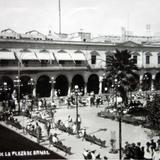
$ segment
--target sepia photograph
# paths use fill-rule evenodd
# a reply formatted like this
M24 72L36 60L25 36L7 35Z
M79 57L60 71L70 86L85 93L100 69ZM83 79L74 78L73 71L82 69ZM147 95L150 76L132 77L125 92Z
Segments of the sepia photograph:
M160 12L160 0L154 0L46 0L0 0L0 115L0 160L89 160L160 160L160 22L159 18Z

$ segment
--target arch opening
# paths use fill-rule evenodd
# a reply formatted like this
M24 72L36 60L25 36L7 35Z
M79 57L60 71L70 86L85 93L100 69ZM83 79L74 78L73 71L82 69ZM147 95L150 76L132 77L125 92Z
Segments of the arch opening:
M78 74L74 76L72 80L71 86L71 90L74 90L75 85L78 85L79 87L80 92L81 92L83 96L84 94L84 83L85 85L83 77L80 75Z
M42 97L50 97L51 88L51 84L49 83L50 79L48 76L42 75L44 76L40 76L37 82L36 89L36 93L37 97L41 98Z
M154 86L155 90L160 90L160 72L156 74L154 82Z
M12 79L7 76L3 76L2 78L1 76L0 83L0 101L7 100L11 99L11 95L13 91L14 86L13 83ZM5 82L5 87L4 85Z
M96 74L92 74L88 79L87 86L87 92L89 93L94 92L96 94L100 93L99 92L99 78Z
M55 89L57 92L57 94L58 98L60 96L67 96L68 94L68 85L69 87L68 82L68 78L67 80L66 76L62 75L60 75L56 78Z
M146 73L143 75L142 84L142 91L146 91L151 89L151 87L152 75L150 73Z

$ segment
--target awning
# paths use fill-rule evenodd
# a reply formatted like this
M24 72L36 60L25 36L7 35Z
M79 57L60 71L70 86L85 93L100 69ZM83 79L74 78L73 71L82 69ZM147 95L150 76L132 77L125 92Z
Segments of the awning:
M30 51L23 51L19 50L21 51L15 51L16 55L19 60L39 60L36 55L35 52L28 50Z
M59 50L53 50L53 54L55 55L56 60L61 61L59 60L66 61L73 61L72 57L70 55L67 51L65 52L59 52Z
M92 50L90 54L93 55L100 56L100 55L97 51L93 50L93 52Z
M136 56L140 56L140 53L136 52L131 52L132 55Z
M41 60L55 60L55 59L52 53L48 51L49 52L44 51L40 52L42 51L38 51L36 52L35 52L37 56L38 59Z
M14 53L15 52L9 51L0 51L0 60L15 60L16 59Z
M76 50L72 51L74 50L68 50L68 54L69 52L71 56L74 61L85 61L86 59L83 53L84 52L76 52Z

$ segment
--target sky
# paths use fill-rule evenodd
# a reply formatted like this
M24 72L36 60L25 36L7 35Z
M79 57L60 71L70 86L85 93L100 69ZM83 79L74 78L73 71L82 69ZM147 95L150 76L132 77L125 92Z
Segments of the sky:
M144 35L149 34L149 30L147 34L146 24L150 24L150 34L153 35L160 33L160 0L61 0L61 32L66 33L73 33L81 31L88 32L95 36L106 35L121 35L121 30L123 26L128 30L132 31L136 35ZM10 28L19 33L24 33L33 30L37 30L44 34L48 34L49 30L58 33L59 31L59 13L58 0L0 0L0 30Z

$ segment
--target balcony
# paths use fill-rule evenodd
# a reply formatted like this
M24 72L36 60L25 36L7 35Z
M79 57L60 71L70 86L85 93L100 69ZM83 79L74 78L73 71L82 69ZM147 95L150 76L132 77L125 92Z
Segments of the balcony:
M22 66L18 67L18 62L16 61L2 61L1 59L0 64L0 71L17 71L19 69L22 71L43 71L60 70L85 70L87 69L87 65L86 62L79 63L69 62L58 63L55 61L36 61L32 60L22 61L21 65Z

